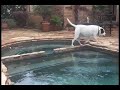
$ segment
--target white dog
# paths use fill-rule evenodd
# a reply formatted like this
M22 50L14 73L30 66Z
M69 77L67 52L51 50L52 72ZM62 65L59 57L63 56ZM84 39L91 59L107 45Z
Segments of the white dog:
M75 32L74 39L72 41L72 46L75 46L73 44L75 40L79 42L80 45L83 45L80 43L80 39L82 38L86 39L86 43L87 42L91 39L95 39L97 42L97 36L105 36L105 34L106 34L104 29L102 27L95 25L85 25L79 24L81 25L76 25L70 22L70 21L67 17L67 19L71 26L72 25L74 28L75 26Z

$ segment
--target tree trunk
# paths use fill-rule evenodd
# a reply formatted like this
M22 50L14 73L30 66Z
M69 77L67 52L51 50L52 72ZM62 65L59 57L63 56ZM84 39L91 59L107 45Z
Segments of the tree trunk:
M119 5L117 5L116 12L116 22L119 22Z

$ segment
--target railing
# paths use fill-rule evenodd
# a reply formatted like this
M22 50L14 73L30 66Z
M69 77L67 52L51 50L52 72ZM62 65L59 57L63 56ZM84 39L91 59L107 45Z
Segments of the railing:
M112 14L109 14L105 15L101 15L100 18L100 22L98 22L99 25L104 27L104 28L108 27L110 32L110 36L111 36L112 28L114 25L117 25L117 22L115 21L113 21L114 15Z

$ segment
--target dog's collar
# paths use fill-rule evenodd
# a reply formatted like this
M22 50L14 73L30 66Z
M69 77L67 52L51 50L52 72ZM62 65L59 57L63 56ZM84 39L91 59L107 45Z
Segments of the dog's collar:
M99 27L98 28L98 36L100 36Z

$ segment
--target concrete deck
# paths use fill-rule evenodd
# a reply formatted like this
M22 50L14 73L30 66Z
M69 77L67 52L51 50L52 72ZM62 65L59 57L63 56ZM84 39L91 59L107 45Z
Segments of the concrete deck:
M7 44L5 43L10 43L16 41L24 40L37 39L45 39L49 40L47 39L52 39L56 40L57 38L57 40L66 39L72 40L74 36L74 31L70 31L64 30L58 31L42 32L40 30L34 29L12 29L14 30L10 30L2 31L2 45ZM92 44L105 46L110 48L119 50L119 35L117 34L119 34L118 30L119 32L118 28L112 31L112 35L111 36L103 37L98 37L99 43L93 42L89 42Z

